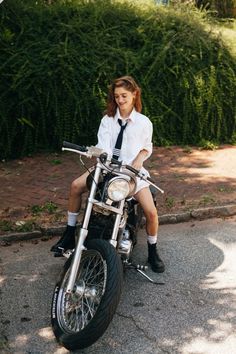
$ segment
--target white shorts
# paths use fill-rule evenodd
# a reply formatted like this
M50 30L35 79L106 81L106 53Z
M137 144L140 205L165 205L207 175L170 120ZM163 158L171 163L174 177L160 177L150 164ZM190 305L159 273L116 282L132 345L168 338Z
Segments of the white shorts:
M135 194L139 192L140 190L144 188L149 187L149 183L139 178L137 178L137 184L135 192ZM146 176L150 177L150 175L148 171L144 168L143 168L139 171L142 173Z

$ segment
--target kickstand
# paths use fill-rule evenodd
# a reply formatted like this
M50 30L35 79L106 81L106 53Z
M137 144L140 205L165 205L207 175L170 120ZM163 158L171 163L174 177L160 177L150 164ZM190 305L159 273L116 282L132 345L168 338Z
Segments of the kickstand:
M157 282L152 279L145 273L141 270L140 269L136 269L140 274L146 278L152 283L158 285L165 285L165 283L163 282Z
M144 277L150 281L152 283L158 285L165 285L165 283L163 282L159 282L155 281L148 276L144 271L145 270L149 268L146 266L141 265L137 265L133 263L126 260L125 262L124 260L124 264L126 268L129 268L134 269L138 272Z

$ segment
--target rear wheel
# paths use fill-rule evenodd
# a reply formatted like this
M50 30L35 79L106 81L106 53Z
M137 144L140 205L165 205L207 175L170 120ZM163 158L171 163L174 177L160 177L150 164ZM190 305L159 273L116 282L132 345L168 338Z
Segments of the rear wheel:
M58 341L69 350L81 349L92 345L98 338L102 336L111 321L119 302L122 286L122 279L123 271L121 261L114 248L111 244L103 240L94 239L87 242L87 250L83 251L79 268L73 292L68 294L65 291L68 280L71 262L71 258L66 263L62 275L54 290L51 315L53 331Z

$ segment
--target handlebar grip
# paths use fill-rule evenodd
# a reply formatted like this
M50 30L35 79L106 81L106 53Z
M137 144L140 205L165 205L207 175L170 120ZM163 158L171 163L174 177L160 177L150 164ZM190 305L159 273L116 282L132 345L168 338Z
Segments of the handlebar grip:
M66 148L68 148L76 150L83 152L87 152L88 148L87 150L87 147L83 146L81 146L65 141L64 140L62 146Z
M122 161L118 161L117 159L112 158L111 161L111 163L116 165L121 166L122 165Z
M124 166L129 170L137 175L139 174L139 171L132 167L128 165Z
M140 171L139 171L136 169L128 165L126 165L126 168L137 175L138 175L142 178L140 175ZM150 177L146 177L147 180L154 184L157 183Z
M156 183L151 177L147 177L147 180L154 184Z

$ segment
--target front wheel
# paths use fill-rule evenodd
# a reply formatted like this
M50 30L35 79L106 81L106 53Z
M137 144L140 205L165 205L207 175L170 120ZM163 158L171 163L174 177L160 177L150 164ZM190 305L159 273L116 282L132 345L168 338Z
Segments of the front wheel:
M103 240L94 239L87 242L86 249L82 254L81 261L74 288L73 293L66 293L65 291L70 271L71 259L67 261L61 276L54 290L51 312L52 327L57 340L65 347L70 350L81 349L91 345L102 336L111 321L119 302L122 288L122 281L123 271L121 261L114 248L111 244Z

